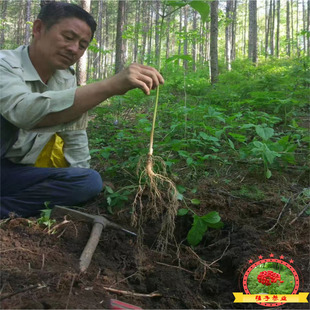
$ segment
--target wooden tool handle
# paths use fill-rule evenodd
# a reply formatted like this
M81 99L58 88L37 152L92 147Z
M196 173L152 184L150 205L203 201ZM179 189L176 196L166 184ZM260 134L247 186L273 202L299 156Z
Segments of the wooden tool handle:
M80 258L80 271L83 272L87 269L89 265L95 250L98 244L103 228L103 227L102 223L94 222L90 237L84 249Z

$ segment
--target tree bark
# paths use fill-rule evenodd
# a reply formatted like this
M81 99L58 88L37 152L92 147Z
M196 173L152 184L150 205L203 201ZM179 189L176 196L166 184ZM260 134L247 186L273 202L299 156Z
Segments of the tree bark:
M26 23L25 30L25 38L24 44L27 45L30 43L30 39L31 35L30 33L31 31L30 27L31 13L31 0L26 0L25 20L25 25Z
M192 44L192 59L193 61L192 68L195 73L196 69L196 39L194 36ZM196 35L197 29L197 12L198 11L194 10L193 15L193 30Z
M161 49L160 44L160 37L161 35L160 30L161 32L160 25L160 17L159 13L160 7L160 1L158 0L156 0L156 4L155 21L155 64L158 69L160 62L160 53Z
M277 0L277 24L276 41L276 57L279 58L280 52L280 9L281 5L280 0Z
M270 21L269 17L268 4L268 0L265 0L265 57L266 59L268 55L269 43L269 25L270 25L269 21Z
M289 0L287 0L286 5L286 31L287 55L290 56L291 54L291 45L290 40L291 42L290 35L290 4Z
M307 30L309 34L310 31L310 0L308 0L307 5ZM307 56L310 57L310 37L308 34L307 39Z
M273 57L274 55L274 35L275 17L275 0L271 0L270 2L271 8L270 6L271 15L271 19L270 36L270 52Z
M218 80L218 73L219 75L218 66L218 6L219 2L220 1L216 0L211 2L211 22L210 49L210 53L211 75L211 84L215 84Z
M183 49L183 53L184 55L188 55L188 6L185 6L184 9L184 16L183 14L184 22L184 36ZM186 70L188 70L188 62L187 60L183 60L183 68Z
M86 85L87 77L87 69L88 57L87 50L83 55L78 61L76 67L77 82L78 86ZM91 0L81 0L80 4L82 8L88 12L90 12Z
M4 49L5 39L5 25L4 23L6 19L7 10L7 6L8 2L6 1L2 1L2 12L1 16L2 20L2 25L0 39L0 49Z
M139 40L140 24L140 0L137 0L136 4L135 21L135 36L133 52L133 61L136 62L137 62L138 50L139 44Z
M246 40L247 34L246 30L248 25L248 19L247 21L248 13L248 4L247 0L245 2L245 14L243 30L244 31L243 34L243 55L245 58L246 52Z
M126 4L125 0L119 0L118 3L117 27L116 44L115 68L115 73L117 73L124 69L125 62L125 43L122 36L123 34L124 29L125 13L125 4Z
M149 2L146 2L142 7L143 17L142 20L143 20L142 37L142 50L140 54L140 58L139 62L142 63L144 63L145 56L147 43L147 34L149 30L149 9L149 5L148 7Z
M249 30L248 51L248 57L252 62L256 64L257 62L257 0L250 0L249 3Z
M227 23L225 30L225 46L226 66L228 71L231 71L231 64L233 57L233 36L234 30L233 32L234 26L234 8L235 2L236 1L232 0L231 1L227 1L226 6L226 25Z

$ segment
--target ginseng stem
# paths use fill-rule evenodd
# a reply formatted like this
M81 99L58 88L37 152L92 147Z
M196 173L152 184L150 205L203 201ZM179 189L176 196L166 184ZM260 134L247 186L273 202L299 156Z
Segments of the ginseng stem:
M154 135L156 121L158 105L159 97L159 85L156 90L156 97L154 111L152 125L151 133L150 138L149 154L147 155L151 156L153 155L153 151Z

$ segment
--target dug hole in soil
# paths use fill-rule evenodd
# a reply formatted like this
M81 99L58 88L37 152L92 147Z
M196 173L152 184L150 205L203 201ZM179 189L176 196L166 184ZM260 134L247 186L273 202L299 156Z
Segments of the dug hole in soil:
M36 219L14 218L2 221L0 226L1 254L1 309L107 309L112 298L147 309L258 309L267 308L257 304L243 303L234 303L233 292L243 292L242 277L245 271L250 265L249 260L257 261L260 255L267 259L273 252L275 259L283 255L285 261L294 260L294 264L301 280L299 292L309 292L309 216L302 214L292 225L288 224L299 214L288 206L272 231L266 232L276 223L284 204L275 193L275 188L270 185L270 197L263 201L252 201L231 195L229 191L221 185L206 181L200 184L201 202L198 212L201 216L211 211L218 211L225 225L221 230L209 230L200 244L192 249L185 240L193 219L189 216L178 217L175 232L175 241L170 244L167 253L162 254L155 251L154 244L160 223L153 222L146 226L143 252L139 251L136 238L122 231L109 229L104 230L89 267L85 273L79 273L79 258L88 240L91 229L91 224L74 221L69 218L58 218L54 226L60 224L56 229L49 232L47 228L37 224ZM95 202L84 207L82 211L94 214L102 214L129 230L134 230L130 225L129 209L112 216L106 214ZM276 309L309 309L308 304L285 304ZM304 185L290 190L296 194Z

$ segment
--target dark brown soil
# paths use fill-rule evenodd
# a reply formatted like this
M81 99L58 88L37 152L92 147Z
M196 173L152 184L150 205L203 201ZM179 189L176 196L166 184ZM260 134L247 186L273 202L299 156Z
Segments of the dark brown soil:
M283 254L285 262L292 259L302 281L299 291L309 292L309 216L304 212L290 225L300 212L301 206L298 202L298 196L308 181L287 185L282 180L263 182L264 191L269 195L262 200L253 200L235 195L235 191L241 183L237 179L233 188L224 185L223 179L201 182L199 190L201 203L195 211L201 215L214 210L219 212L225 225L222 230L209 230L199 246L192 248L186 243L186 235L191 226L191 216L178 217L174 242L165 254L157 253L153 247L158 223L149 223L146 232L143 251L139 251L135 237L118 230L104 230L87 272L79 273L79 258L88 239L91 228L89 224L73 221L69 217L67 223L62 223L64 218L57 218L58 228L50 233L44 225L37 224L36 219L13 218L2 222L0 227L1 249L1 277L0 296L2 309L100 309L109 308L110 299L117 299L147 309L260 309L265 307L256 304L234 303L233 292L243 292L241 281L245 271L250 265L247 260L258 261L259 254L268 259L272 252L276 258ZM136 230L130 226L129 210L123 210L109 218L130 230ZM93 203L81 209L89 213L106 215L103 209ZM285 304L280 309L309 309L308 304ZM286 208L280 197L284 193L293 198ZM277 225L269 232L267 232L276 222L282 210L282 215Z

